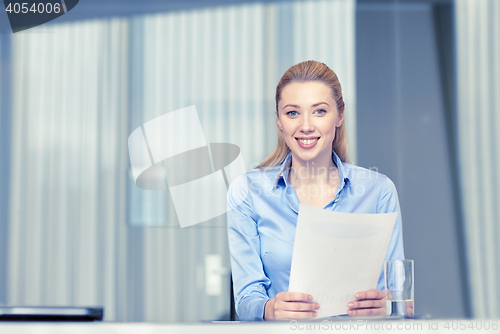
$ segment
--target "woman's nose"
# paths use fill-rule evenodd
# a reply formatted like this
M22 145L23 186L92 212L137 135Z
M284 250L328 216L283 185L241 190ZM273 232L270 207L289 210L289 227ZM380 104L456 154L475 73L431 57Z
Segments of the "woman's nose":
M302 119L301 130L304 132L309 132L314 131L314 127L309 116L307 115L305 115Z

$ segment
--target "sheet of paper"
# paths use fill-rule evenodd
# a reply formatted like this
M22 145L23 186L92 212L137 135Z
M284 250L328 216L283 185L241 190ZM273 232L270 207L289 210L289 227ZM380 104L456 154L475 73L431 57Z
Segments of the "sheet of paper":
M313 295L313 302L318 302L321 308L317 310L317 318L346 314L348 301L355 300L355 293L376 288L386 252L397 216L397 212L380 214L359 214L335 212L300 203L292 261L289 285L289 291L307 293Z

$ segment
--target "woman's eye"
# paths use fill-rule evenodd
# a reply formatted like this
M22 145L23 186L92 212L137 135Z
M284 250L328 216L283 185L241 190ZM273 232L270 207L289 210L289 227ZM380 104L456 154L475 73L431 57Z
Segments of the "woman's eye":
M297 112L295 111L290 111L286 113L291 116L295 116Z
M326 111L322 109L320 109L316 110L317 113L321 115L322 114L326 113Z

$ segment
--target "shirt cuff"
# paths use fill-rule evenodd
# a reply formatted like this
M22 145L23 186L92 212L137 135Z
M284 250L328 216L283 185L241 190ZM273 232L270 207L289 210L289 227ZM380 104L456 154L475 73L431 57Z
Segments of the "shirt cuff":
M239 320L246 321L264 321L264 310L266 302L270 299L254 298L247 298L246 300L242 300L239 309L246 311L241 312L242 314L238 314Z

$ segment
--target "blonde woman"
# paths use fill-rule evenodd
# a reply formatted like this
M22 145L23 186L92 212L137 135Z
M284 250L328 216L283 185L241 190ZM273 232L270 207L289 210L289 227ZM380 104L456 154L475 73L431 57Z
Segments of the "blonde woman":
M236 308L240 320L274 320L314 318L321 305L310 303L314 296L298 292L288 292L288 286L299 203L304 203L327 210L356 213L377 213L398 212L397 218L385 259L404 259L401 218L398 196L393 182L387 176L348 163L347 138L341 85L335 73L322 62L306 61L293 66L285 72L276 89L276 124L278 142L273 152L255 169L241 176L231 183L228 192L228 233ZM346 313L353 316L364 315L385 315L383 274L382 270L376 290L358 292L355 300L346 304Z

